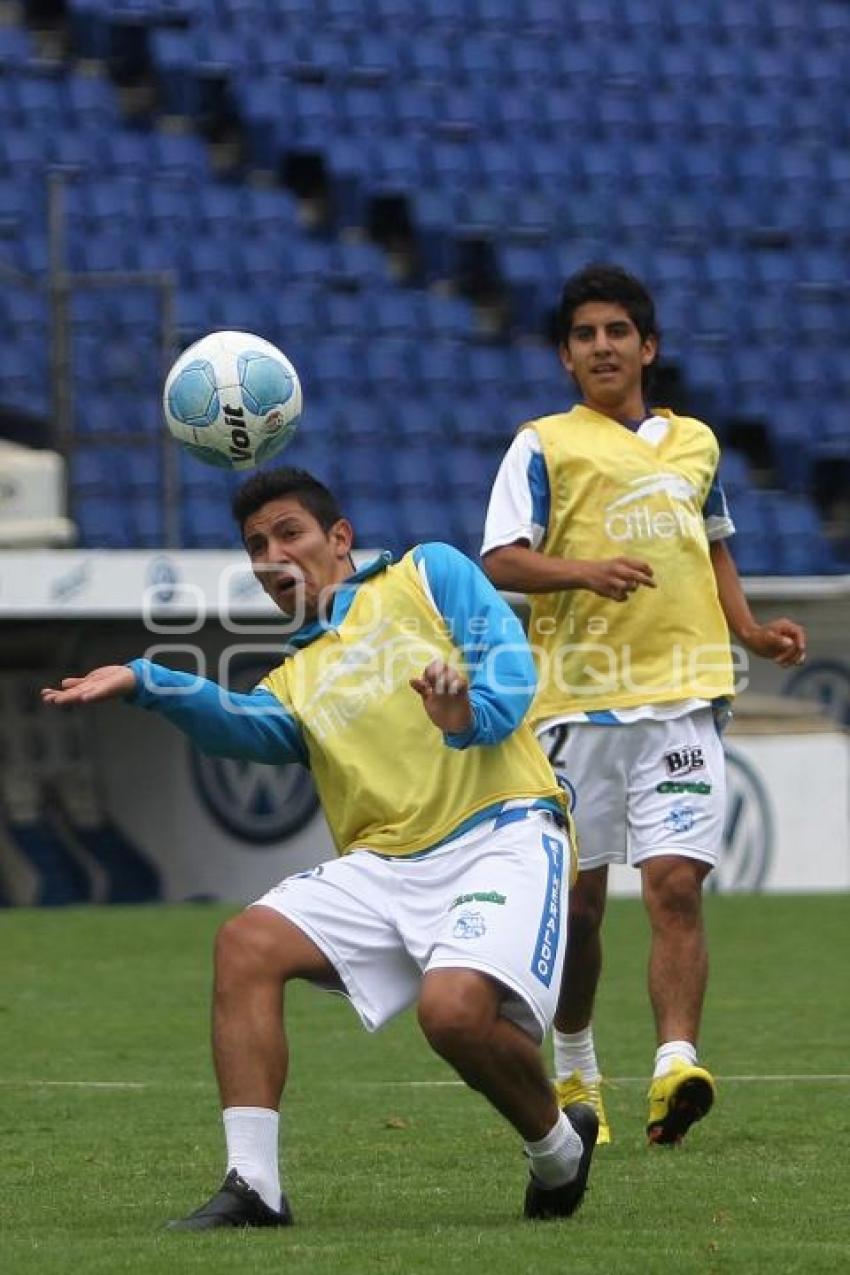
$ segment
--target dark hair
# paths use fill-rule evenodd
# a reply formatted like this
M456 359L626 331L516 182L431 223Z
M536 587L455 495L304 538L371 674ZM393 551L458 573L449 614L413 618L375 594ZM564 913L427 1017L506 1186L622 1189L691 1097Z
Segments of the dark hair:
M343 516L333 495L327 487L305 470L291 467L280 467L255 473L240 485L233 495L232 512L241 532L248 517L273 500L290 496L294 498L318 521L325 533Z
M556 318L556 333L560 345L567 345L575 311L583 304L596 301L620 304L627 313L637 329L642 341L652 336L660 346L660 331L651 294L643 283L620 266L602 262L593 262L568 278L564 285ZM643 369L644 390L650 386L657 356L653 364Z

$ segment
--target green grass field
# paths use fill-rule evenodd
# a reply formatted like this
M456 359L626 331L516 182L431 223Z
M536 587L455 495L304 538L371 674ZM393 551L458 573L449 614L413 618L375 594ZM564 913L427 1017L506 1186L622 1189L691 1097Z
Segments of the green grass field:
M645 1090L654 1045L644 990L646 931L639 903L613 901L607 921L607 962L596 1031L606 1069L616 1080L607 1092L615 1142L596 1154L589 1193L579 1215L562 1223L530 1224L520 1219L525 1170L515 1134L427 1050L409 1013L375 1038L365 1034L344 1002L298 987L288 1005L293 1060L282 1125L284 1177L298 1225L287 1231L195 1235L163 1233L162 1222L196 1207L219 1183L223 1169L223 1142L207 1045L211 939L225 911L211 906L4 913L0 922L0 1164L0 1270L5 1274L67 1272L271 1272L355 1275L486 1271L488 1275L560 1272L834 1272L850 1268L847 1161L850 1126L850 1023L847 967L850 897L711 897L707 903L713 969L701 1054L719 1077L720 1102L678 1151L644 1146Z

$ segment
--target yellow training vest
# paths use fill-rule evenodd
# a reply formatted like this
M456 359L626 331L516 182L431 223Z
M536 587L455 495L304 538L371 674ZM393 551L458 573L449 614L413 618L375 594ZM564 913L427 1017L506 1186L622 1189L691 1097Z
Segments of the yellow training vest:
M540 675L540 687L529 716L535 723L567 713L621 708L697 697L709 699L732 694L733 673L728 631L718 598L702 511L717 466L719 447L710 429L700 421L660 409L654 413L671 421L668 433L656 447L613 420L582 405L564 413L529 422L540 438L550 486L550 515L542 553L569 559L601 560L624 556L648 562L653 569L656 589L641 587L624 602L615 602L583 589L532 595L529 633Z
M411 553L398 563L360 583L350 608L338 629L331 629L284 661L262 683L299 722L322 805L339 854L356 846L393 856L410 855L436 845L476 814L505 800L553 798L564 808L564 798L548 762L526 721L500 744L451 749L426 715L419 696L408 684L435 657L456 663L458 655L445 623L424 591Z

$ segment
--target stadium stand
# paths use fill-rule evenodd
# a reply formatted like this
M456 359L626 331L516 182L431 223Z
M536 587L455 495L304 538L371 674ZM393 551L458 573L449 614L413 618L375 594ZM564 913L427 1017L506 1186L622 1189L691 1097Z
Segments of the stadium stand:
M46 176L64 173L66 263L78 273L173 272L176 335L181 347L215 325L258 330L287 350L305 381L306 420L289 456L335 479L363 525L362 536L401 550L419 536L449 536L474 553L488 482L514 428L524 418L566 406L571 396L550 341L552 313L563 274L596 257L618 259L646 277L659 300L667 381L683 406L709 418L726 448L744 570L765 574L847 570L850 431L843 338L850 280L850 236L842 212L850 183L849 9L844 4L734 3L513 0L30 0L0 18L0 266L0 305L6 339L0 362L3 407L49 416L48 306L20 277L45 287L48 277ZM124 491L92 489L95 459L71 461L72 510L88 545L156 544L161 526L156 460L161 441L162 316L155 287L127 284L75 291L68 316L73 419L64 449L133 436L121 470L147 474ZM195 481L187 460L181 520L186 546L231 545L222 476ZM431 450L433 471L446 477L424 502L414 489L423 472L418 443ZM388 476L385 456L402 440Z

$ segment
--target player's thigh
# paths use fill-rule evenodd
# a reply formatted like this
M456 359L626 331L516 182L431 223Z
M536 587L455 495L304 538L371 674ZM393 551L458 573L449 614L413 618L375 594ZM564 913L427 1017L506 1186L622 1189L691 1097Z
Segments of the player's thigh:
M406 950L395 921L397 884L393 864L361 850L320 865L311 871L288 877L256 902L256 907L271 908L299 928L329 961L337 976L329 990L343 990L368 1030L374 1030L416 1001L422 975L419 967Z
M634 865L645 863L649 858L680 854L712 867L716 864L722 841L725 806L725 764L721 742L710 708L668 721L648 721L635 723L633 728L640 730L640 746L630 774L628 801L630 860Z
M541 1039L554 1016L565 947L570 849L566 834L551 816L537 813L489 832L458 849L451 876L434 896L434 929L424 968L428 971L455 968L479 971L504 989L499 1013L517 1023L535 1039Z
M603 725L588 723L563 723L539 734L538 738L571 802L571 812L576 827L579 868L583 871L613 863L625 863L627 831L626 803L628 760L629 726Z

